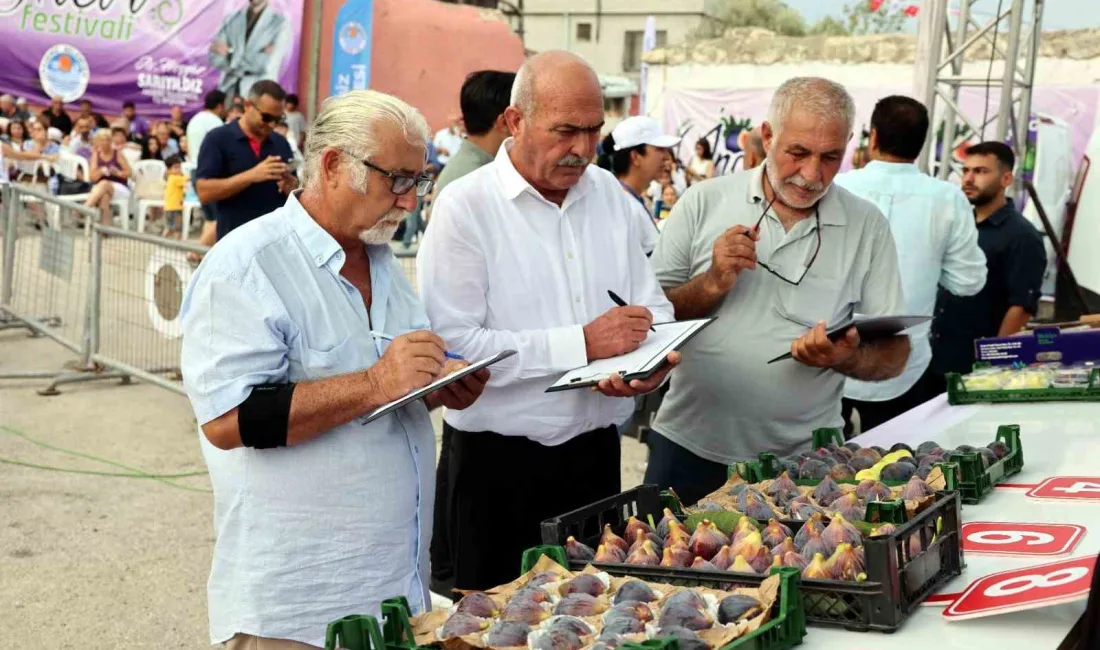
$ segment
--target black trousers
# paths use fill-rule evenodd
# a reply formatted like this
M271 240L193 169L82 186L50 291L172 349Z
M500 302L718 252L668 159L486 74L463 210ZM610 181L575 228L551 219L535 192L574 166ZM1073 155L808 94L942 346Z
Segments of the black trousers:
M449 489L449 472L453 429L444 423L439 459L436 472L435 505L433 516L433 534L430 545L430 557L431 571L430 590L446 597L450 597L453 587L453 567L447 523L448 519L448 510L445 506Z
M727 480L727 465L702 458L685 448L650 429L647 439L650 453L644 483L656 485L662 489L672 488L685 506L694 504L708 494L722 486Z
M860 432L864 433L922 404L946 391L945 379L928 369L908 391L893 399L879 402L864 401L842 398L842 416L845 422L845 438L851 438L854 434L852 415L853 410L859 413L860 421Z
M541 524L544 520L563 514L620 492L620 442L616 427L610 426L582 434L559 446L546 446L524 437L504 436L490 432L468 432L455 429L444 423L444 436L450 435L450 449L444 498L436 501L436 510L444 510L444 526L434 530L432 545L446 544L453 569L453 589L482 590L512 581L520 575L521 556L524 550L542 543Z

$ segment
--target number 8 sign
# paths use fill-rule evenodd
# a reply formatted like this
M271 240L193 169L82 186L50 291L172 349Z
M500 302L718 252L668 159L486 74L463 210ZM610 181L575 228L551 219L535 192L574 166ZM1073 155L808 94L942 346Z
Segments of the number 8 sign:
M1002 572L986 576L971 583L959 597L944 610L943 617L949 621L962 620L1038 608L1080 600L1088 596L1096 561L1095 556L1061 561L1054 563Z
M961 534L964 552L989 555L1038 556L1057 556L1070 554L1085 535L1085 527L1072 524L1042 524L999 522L970 522L963 524Z

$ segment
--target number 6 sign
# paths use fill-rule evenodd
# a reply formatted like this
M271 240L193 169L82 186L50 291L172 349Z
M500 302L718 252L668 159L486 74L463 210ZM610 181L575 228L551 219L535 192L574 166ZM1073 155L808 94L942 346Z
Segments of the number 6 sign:
M1096 561L1095 556L1061 561L1054 563L1002 572L983 577L971 583L959 597L943 611L943 617L949 621L954 621L1038 608L1080 600L1088 597Z
M963 524L961 532L964 552L989 555L1034 556L1059 556L1071 553L1085 534L1085 527L1069 524L1039 524L996 522L970 522Z

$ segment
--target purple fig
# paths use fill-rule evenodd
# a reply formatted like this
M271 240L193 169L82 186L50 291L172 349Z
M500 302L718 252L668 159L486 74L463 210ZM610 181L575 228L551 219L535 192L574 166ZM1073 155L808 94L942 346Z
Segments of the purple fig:
M825 566L825 559L822 553L815 553L813 558L802 571L803 578L808 579L831 579L830 575Z
M693 569L709 571L719 571L718 567L709 561L705 560L701 557L696 557L690 567Z
M686 546L690 541L691 535L679 521L674 520L668 523L668 534L664 537L663 542L665 547L673 545L679 542Z
M570 593L561 599L555 607L553 613L557 615L569 615L583 617L596 615L601 613L607 609L607 605L595 597L587 593Z
M827 476L817 485L811 494L812 497L820 506L827 507L837 498L843 494L835 480L831 476Z
M829 476L838 481L850 481L854 480L855 474L855 470L850 465L846 464L837 464L830 468L829 472Z
M795 544L800 550L803 546L811 535L819 535L824 529L825 525L823 519L820 515L815 515L801 527L801 529L795 534L794 539Z
M780 516L773 507L764 500L750 497L746 501L744 512L746 516L750 517L759 521L766 521L770 519L778 519Z
M744 595L732 595L720 600L718 608L718 621L722 624L730 624L755 617L763 612L763 606L761 602L752 596Z
M856 496L865 503L869 503L875 501L887 501L892 499L892 495L890 489L884 484L878 481L868 479L860 482L855 491Z
M744 558L753 569L758 573L765 573L772 564L772 556L768 548L762 546L757 551L756 555L753 557Z
M885 523L874 528L871 533L871 536L886 536L894 534L897 529L895 525L891 523Z
M645 583L639 580L630 580L620 586L615 596L613 601L615 605L626 602L640 602L644 603L653 602L658 599L658 595Z
M688 544L688 548L695 555L707 560L715 556L723 545L729 545L730 541L711 521L703 519L698 525Z
M862 448L854 453L856 457L863 457L872 461L872 465L876 464L881 460L882 456L875 448Z
M748 560L755 556L758 550L764 546L760 532L754 531L744 537L730 548L732 556L740 556L744 557Z
M658 536L663 540L667 538L669 533L669 526L670 522L680 523L670 509L666 508L663 510L664 516L658 523L655 531Z
M622 538L615 534L612 530L609 524L605 525L603 533L599 541L599 545L606 546L614 546L619 548L625 553L629 552L630 545Z
M549 611L547 605L530 599L518 600L514 598L505 605L501 613L501 619L504 621L517 621L529 625L533 625L537 624L549 616Z
M660 564L661 557L658 553L652 541L646 539L641 546L636 548L626 559L626 564L656 566ZM638 531L639 535L643 535L642 531Z
M665 637L674 638L679 641L679 646L681 650L711 650L711 646L705 641L695 632L686 628L681 626L670 625L661 628L657 638Z
M916 473L917 465L904 462L894 462L883 467L879 475L882 481L904 482Z
M799 479L816 480L823 480L828 474L829 466L826 461L819 459L808 459L800 466L799 475Z
M607 585L597 576L593 574L582 573L564 583L559 587L559 591L562 596L566 596L577 593L582 593L594 596L602 595L607 589Z
M820 535L812 535L805 543L802 547L799 552L803 557L810 558L815 554L829 555L829 551L828 547L825 543Z
M1006 443L998 440L987 445L987 448L992 451L998 460L1002 459L1010 453L1010 449Z
M492 599L492 598L483 592L472 592L465 595L457 604L455 610L456 613L465 613L476 617L485 618L495 618L499 613L499 606Z
M855 493L849 493L844 496L839 498L832 503L829 509L833 514L838 514L844 516L847 520L863 521L865 514L865 508L858 498Z
M707 606L705 599L697 592L691 589L682 589L667 597L662 604L662 610L670 606L681 604L699 610L705 610Z
M734 555L731 551L730 546L723 546L715 556L709 561L719 570L727 570L733 561Z
M906 484L901 491L901 498L908 500L915 500L934 495L936 491L923 480L917 476L913 476Z
M798 568L800 571L806 567L808 563L806 559L803 556L796 552L791 551L784 554L783 557L783 562L784 566Z
M727 570L731 572L755 574L758 573L754 567L742 556L736 556L733 563Z
M512 596L509 602L528 600L537 603L549 602L551 599L549 593L542 588L525 585L515 592Z
M942 449L939 444L933 441L927 441L920 444L915 451L915 455L919 456L923 456L931 453L935 453L935 450L939 450L942 454Z
M816 512L820 516L824 515L824 510L819 506L811 501L809 497L799 497L791 502L788 506L789 513L792 519L803 521L811 519Z
M525 584L525 586L536 587L549 583L558 582L562 577L554 571L543 571L532 576Z
M798 487L793 481L787 472L783 472L764 492L766 496L771 497L777 504L785 504L800 494Z
M512 620L503 620L493 625L488 631L485 637L485 642L488 646L497 648L526 646L528 634L530 630L529 625L524 622Z
M440 639L447 639L464 636L469 634L481 632L489 627L489 621L464 612L457 612L449 617L442 627L440 634Z
M628 618L645 623L654 620L653 612L647 604L639 602L627 602L618 604L612 607L604 617L605 624L616 618Z
M617 546L606 546L601 544L598 548L594 557L594 561L598 563L624 563L626 559L626 554L622 549Z
M624 531L623 538L627 540L632 540L636 538L636 531L641 531L646 534L656 534L656 531L647 523L634 516L629 517Z
M664 548L660 566L669 567L690 567L694 557L693 553L683 544L675 544Z
M793 540L793 537L789 537L784 539L781 543L771 548L770 552L774 555L779 555L781 556L787 552L797 552L798 550Z
M847 521L844 516L840 514L836 514L832 519L830 523L821 534L821 539L824 543L829 555L832 555L840 544L845 543L855 546L862 545L862 536L858 529Z
M530 650L579 650L586 645L577 634L567 629L552 629L537 630L529 634L527 645Z
M594 560L595 552L592 548L578 541L572 535L566 539L565 548L568 558L575 561L590 561Z
M768 524L764 529L762 535L762 542L770 548L782 543L784 539L792 538L792 534L789 528L781 524L775 519L771 519Z
M833 554L825 564L825 568L832 577L832 579L850 581L864 580L866 568L861 554L857 554L851 544L841 543Z
M662 629L668 626L678 626L697 631L713 627L713 622L702 610L682 604L672 604L662 608L658 625Z
M865 456L855 456L847 463L856 473L870 468L874 466L874 462Z

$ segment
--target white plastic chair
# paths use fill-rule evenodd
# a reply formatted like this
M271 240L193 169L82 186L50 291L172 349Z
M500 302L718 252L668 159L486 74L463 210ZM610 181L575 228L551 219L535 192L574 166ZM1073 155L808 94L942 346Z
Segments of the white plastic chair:
M54 167L61 174L71 179L82 179L90 182L91 177L89 161L80 156L63 151ZM128 230L130 226L130 197L122 198L115 197L110 204L118 210L122 228ZM60 197L65 200L81 204L88 198L89 193L66 195Z
M123 147L121 151L122 154L130 165L132 167L140 161L141 157L141 151L138 149L130 147Z
M161 160L140 160L131 165L131 182L132 194L136 199L136 211L137 223L136 227L138 232L144 232L147 214L150 208L164 206L163 198L157 199L138 198L138 190L144 182L163 180L167 166Z

